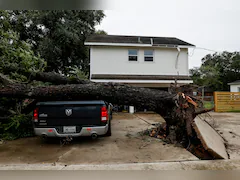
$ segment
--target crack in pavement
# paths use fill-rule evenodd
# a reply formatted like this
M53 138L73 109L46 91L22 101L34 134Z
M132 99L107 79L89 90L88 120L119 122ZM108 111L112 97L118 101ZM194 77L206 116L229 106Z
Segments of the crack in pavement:
M71 149L59 156L55 162L53 164L55 167L57 163L65 156L69 154L74 150L77 148L73 147ZM64 165L64 167L65 167L65 166Z

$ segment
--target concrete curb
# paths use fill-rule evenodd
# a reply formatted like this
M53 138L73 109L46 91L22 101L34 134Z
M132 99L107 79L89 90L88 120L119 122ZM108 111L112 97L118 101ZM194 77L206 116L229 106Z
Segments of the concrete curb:
M240 160L213 160L211 161L186 161L168 162L148 163L114 164L87 164L73 165L69 165L55 164L57 165L49 164L17 164L11 165L13 164L5 165L0 165L0 170L240 170Z

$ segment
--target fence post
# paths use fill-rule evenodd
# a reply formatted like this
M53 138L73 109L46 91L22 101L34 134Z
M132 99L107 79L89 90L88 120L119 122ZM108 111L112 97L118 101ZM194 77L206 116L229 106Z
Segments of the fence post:
M214 111L217 112L217 92L214 92Z

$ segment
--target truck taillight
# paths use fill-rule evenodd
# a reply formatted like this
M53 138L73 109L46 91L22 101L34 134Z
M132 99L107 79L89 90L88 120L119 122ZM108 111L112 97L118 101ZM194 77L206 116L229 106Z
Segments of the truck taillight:
M38 108L36 108L35 110L34 108L33 117L34 122L38 122Z
M101 120L102 122L106 122L108 119L108 111L106 107L104 105L101 109Z

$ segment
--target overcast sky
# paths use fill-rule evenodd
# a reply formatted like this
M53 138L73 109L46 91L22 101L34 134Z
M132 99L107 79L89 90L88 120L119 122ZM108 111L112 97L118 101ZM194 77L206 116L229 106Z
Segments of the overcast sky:
M240 51L240 0L112 0L114 7L110 10L105 11L106 16L99 27L98 25L96 29L104 29L108 34L121 35L131 35L154 36L176 37L193 44L197 46L192 56L193 49L189 49L189 62L190 68L200 66L201 64L201 60L205 55L213 52L198 48L204 48L220 52L225 50L228 51Z

